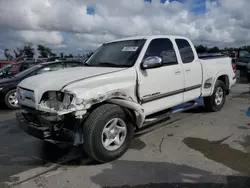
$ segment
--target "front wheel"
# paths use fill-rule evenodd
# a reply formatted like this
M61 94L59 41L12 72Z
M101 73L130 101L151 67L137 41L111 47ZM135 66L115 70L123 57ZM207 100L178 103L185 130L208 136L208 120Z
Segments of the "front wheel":
M134 134L134 129L132 124L128 119L123 109L117 105L111 104L104 104L93 111L89 116L83 126L84 149L90 157L97 161L102 163L111 161L116 159L123 155L128 149L132 141Z
M18 102L17 98L16 89L13 89L6 93L5 98L5 103L7 107L11 109L15 109L19 108Z
M212 112L216 112L221 110L224 105L226 97L226 88L224 82L220 81L222 80L217 80L214 87L214 91L212 95L208 97L205 97L204 100L205 107L208 111Z

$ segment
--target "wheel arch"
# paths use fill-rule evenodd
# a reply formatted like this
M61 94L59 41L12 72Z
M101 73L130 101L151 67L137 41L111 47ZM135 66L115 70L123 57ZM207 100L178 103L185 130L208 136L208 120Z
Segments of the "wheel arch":
M128 116L135 127L136 129L140 127L143 123L145 119L144 108L139 104L133 101L127 100L124 98L110 98L108 99L103 101L99 103L93 104L89 110L88 109L88 113L90 113L95 109L104 104L108 104L107 103L111 104L115 104L119 106L124 109L124 111L126 114Z
M217 75L216 78L215 80L214 78L213 86L210 94L212 94L214 91L214 87L216 83L217 80L219 80L223 82L225 84L226 88L226 94L228 95L230 90L229 87L230 83L229 82L229 78L227 74L225 73L221 73Z

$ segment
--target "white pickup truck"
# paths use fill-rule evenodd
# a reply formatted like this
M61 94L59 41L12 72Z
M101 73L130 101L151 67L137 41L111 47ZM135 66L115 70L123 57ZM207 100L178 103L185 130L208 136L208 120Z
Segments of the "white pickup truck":
M95 160L102 162L112 161L123 155L129 147L135 132L144 126L169 116L173 113L189 109L201 104L209 111L215 112L221 110L232 85L237 81L231 63L231 58L224 56L215 56L198 58L195 48L190 40L184 37L176 36L157 36L143 36L121 39L104 44L84 63L83 67L70 68L27 78L20 83L17 88L17 95L19 103L23 110L16 115L20 127L29 134L41 139L57 143L69 143L75 145L81 145L88 155Z

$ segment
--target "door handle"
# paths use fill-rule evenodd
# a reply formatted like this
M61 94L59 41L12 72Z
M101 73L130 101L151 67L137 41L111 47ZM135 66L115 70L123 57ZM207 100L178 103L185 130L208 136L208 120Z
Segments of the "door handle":
M184 70L187 71L187 72L191 70L189 68Z
M175 73L176 74L180 74L182 72L180 70L176 70Z

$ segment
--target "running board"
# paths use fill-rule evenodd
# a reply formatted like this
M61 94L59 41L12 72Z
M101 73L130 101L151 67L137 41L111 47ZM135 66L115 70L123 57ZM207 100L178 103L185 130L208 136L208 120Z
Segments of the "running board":
M151 115L147 117L146 118L143 125L141 126L143 127L159 122L168 118L169 118L172 113L171 110L164 110L164 111L157 113Z
M172 112L173 114L176 113L181 112L195 108L196 107L200 105L196 102L193 102L191 105L190 103L185 106L179 106L172 108Z
M203 99L201 98L196 99L196 100L181 104L174 107L157 113L147 116L142 127L149 126L149 125L157 123L161 121L165 120L171 116L169 115L179 112L181 112L192 109L196 107L204 105L203 104Z

